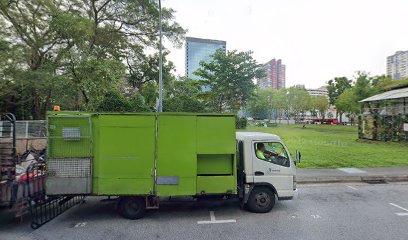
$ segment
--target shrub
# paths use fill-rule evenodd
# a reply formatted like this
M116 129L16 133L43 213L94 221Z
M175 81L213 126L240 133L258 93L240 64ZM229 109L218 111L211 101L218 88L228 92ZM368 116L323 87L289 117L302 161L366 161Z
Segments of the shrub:
M236 129L245 129L247 126L247 119L244 117L237 117L236 115L236 119L235 123Z

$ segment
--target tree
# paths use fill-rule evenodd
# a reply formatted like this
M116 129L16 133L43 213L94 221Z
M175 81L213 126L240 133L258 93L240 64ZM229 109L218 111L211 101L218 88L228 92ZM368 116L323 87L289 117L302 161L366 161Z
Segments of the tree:
M336 77L332 80L330 80L329 79L327 88L329 97L329 103L333 105L335 104L335 102L340 95L347 89L352 87L352 81L350 80L345 77Z
M165 86L164 92L166 96L163 101L163 110L166 112L207 112L207 102L201 98L202 91L201 90L201 85L198 81L185 78L180 79L171 81Z
M287 104L288 104L287 108L289 113L292 113L288 116L293 115L295 118L295 120L299 121L300 117L300 115L307 111L311 108L311 98L309 94L305 89L301 89L293 87L292 87L288 89L287 90Z
M408 78L402 79L397 81L393 80L392 79L390 76L386 76L382 75L380 76L376 76L372 78L372 84L373 86L376 90L376 92L382 92L390 90L392 88L398 87L401 86L407 86L408 84Z
M327 91L328 89L329 102L330 104L335 105L337 98L347 89L352 87L352 81L348 79L345 77L336 77L332 80L328 81ZM339 114L340 116L340 123L342 120L342 112L338 110L336 112L336 117L337 119Z
M325 96L313 96L311 102L312 110L318 110L321 118L325 118L325 113L327 110L329 106L329 102Z
M41 112L48 108L50 104L52 84L48 82L53 80L55 68L54 61L50 59L50 55L57 41L50 28L51 16L55 13L54 4L44 0L22 1L12 1L0 0L0 24L1 28L0 35L4 46L3 51L9 51L13 54L1 59L2 63L2 71L4 76L4 80L1 84L2 92L2 102L7 104L4 109L14 111L21 105L28 105L30 114L35 119L41 118Z
M274 110L276 109L274 104L273 97L275 94L277 92L271 89L257 89L256 94L249 102L248 107L248 109L252 116L258 118L271 118Z
M219 48L212 56L212 62L200 62L200 67L194 74L202 78L205 85L212 89L206 93L211 101L211 107L213 111L222 112L224 107L229 111L236 112L252 97L255 87L253 79L263 77L265 73L261 66L253 59L251 51L243 52L239 52L235 50L226 52Z
M358 97L356 93L355 89L351 88L346 90L340 95L336 101L336 107L339 111L348 113L348 114L353 124L354 120L355 115L359 112L360 108L359 104L358 103Z
M375 87L377 92L379 92L383 90L394 83L395 82L390 76L380 75L381 76L376 76L372 77L371 83L372 81L372 86Z
M137 93L131 97L127 97L122 94L118 91L111 90L107 93L104 98L99 104L96 108L96 111L101 112L144 112L149 110L145 104L143 97Z
M285 113L288 118L289 116L289 111L287 102L287 90L284 88L283 88L276 91L275 90L275 94L272 95L272 100L275 110L276 108L275 120L284 118L285 115Z
M128 68L127 80L130 85L135 89L142 90L144 85L154 81L158 84L159 76L159 54L157 53L149 55L142 53L134 54L136 53L132 53L126 56L126 61ZM163 51L162 59L163 69L162 67L163 79L163 84L168 84L166 83L172 82L174 77L172 73L175 69L174 65L171 61L167 61L168 51Z
M43 118L45 112L53 103L64 104L63 109L80 110L95 110L111 90L117 91L118 86L124 80L125 74L136 68L138 63L148 62L149 55L144 51L157 52L159 13L157 1L139 0L122 1L118 0L42 0L22 1L0 0L0 37L1 41L0 46L0 71L4 76L0 86L5 90L0 95L0 105L6 109L16 113L20 113L20 109L24 109L19 116L36 119ZM174 21L174 10L163 7L163 30L167 39L177 47L181 44L185 31L179 24ZM138 58L128 65L123 64L137 54Z
M359 71L357 74L355 84L353 87L355 96L356 98L356 104L359 105L358 101L362 100L371 96L377 93L376 89L373 87L372 82L373 79L369 77L367 73Z

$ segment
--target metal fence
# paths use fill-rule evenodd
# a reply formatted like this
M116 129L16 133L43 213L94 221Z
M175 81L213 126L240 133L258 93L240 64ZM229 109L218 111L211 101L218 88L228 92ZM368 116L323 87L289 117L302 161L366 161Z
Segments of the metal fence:
M32 138L44 138L47 136L47 132L46 121L44 120L35 120L31 121L16 121L16 137L17 139ZM10 124L6 122L2 121L0 121L0 137L12 137L10 136L6 136L6 134L10 134L10 131L2 131L4 130L2 129L7 130L7 128L10 128Z
M46 120L34 120L32 121L16 121L16 137L17 139L38 138L43 138L47 137L47 133ZM0 129L10 127L4 123L5 122L0 121ZM1 130L0 133L1 135Z

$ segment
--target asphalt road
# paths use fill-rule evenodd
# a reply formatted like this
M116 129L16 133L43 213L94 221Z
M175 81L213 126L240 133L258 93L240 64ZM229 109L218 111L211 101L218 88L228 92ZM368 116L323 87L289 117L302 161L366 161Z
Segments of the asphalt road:
M111 202L101 202L99 198L88 198L87 203L76 206L35 231L30 228L28 219L19 224L11 222L2 216L0 220L0 240L13 239L55 239L59 240L72 239L113 239L117 240L128 239L258 239L408 239L408 183L395 183L391 184L352 184L300 185L295 200L278 202L270 213L264 214L256 214L247 212L239 209L237 200L188 202L182 201L172 202L161 205L160 210L151 211L142 219L133 221L124 219L117 215Z

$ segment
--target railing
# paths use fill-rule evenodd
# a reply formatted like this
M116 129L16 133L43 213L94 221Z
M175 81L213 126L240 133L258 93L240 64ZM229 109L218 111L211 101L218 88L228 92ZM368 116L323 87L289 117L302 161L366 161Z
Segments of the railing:
M15 123L16 138L20 139L25 138L46 138L47 134L46 120L34 120L32 121L15 121L14 125ZM11 137L10 134L12 130L11 127L12 127L9 122L2 119L4 121L0 121L0 137Z
M36 229L47 223L73 206L84 201L85 196L78 195L66 196L47 196L45 193L44 184L46 173L46 165L43 163L35 163L30 166L27 170L27 186L28 196L29 210L31 217L31 228Z
M16 168L15 170L16 158L16 137L15 118L13 114L0 114L0 184L4 181L11 181L15 179L15 174ZM2 198L1 187L0 188L0 202Z
M46 120L37 120L33 121L16 121L16 132L17 138L43 138L47 137L47 131Z

